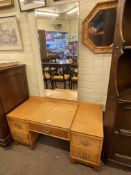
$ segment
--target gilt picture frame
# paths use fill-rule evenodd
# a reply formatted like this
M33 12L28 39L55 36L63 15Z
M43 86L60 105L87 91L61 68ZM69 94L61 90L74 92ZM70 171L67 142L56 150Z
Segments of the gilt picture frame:
M16 17L17 16L12 16L10 17L0 18L0 50L3 51L18 50L22 50L23 48L23 47L22 43L19 29L18 24Z
M4 8L13 7L14 5L14 0L0 0L0 9Z
M96 54L107 53L111 53L112 51L113 46L113 42L115 27L116 14L118 1L116 0L109 0L111 1L100 2L96 4L96 5L88 15L83 22L82 27L82 40L85 45L94 53ZM102 26L101 28L100 30L100 26ZM99 27L99 28L97 27L98 25ZM97 20L98 22L96 22ZM103 26L103 30L102 28ZM99 18L99 21L98 20Z
M19 4L21 12L30 11L34 10L38 8L45 7L46 5L46 0L19 0Z

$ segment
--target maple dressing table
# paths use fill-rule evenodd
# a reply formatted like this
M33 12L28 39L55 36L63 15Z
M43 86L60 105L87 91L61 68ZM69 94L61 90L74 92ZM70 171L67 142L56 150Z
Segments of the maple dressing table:
M100 163L101 152L103 140L103 132L102 111L102 107L101 105L86 103L77 102L73 101L52 99L44 97L30 97L30 98L7 115L8 123L14 140L19 143L27 145L32 148L33 148L35 144L39 134L49 135L50 136L70 141L70 152L71 162L75 163L75 161L84 163L91 166L95 168L99 167Z

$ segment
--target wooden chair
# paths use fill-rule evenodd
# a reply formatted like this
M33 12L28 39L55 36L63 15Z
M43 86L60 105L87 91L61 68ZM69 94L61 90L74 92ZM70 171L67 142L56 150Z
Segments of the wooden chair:
M58 72L53 75L52 73L52 80L55 87L57 88L57 82L60 82L64 84L64 89L66 89L67 85L67 81L68 83L69 89L71 87L70 84L70 74L71 76L70 71L70 66L62 64L63 65L57 64L53 66L55 66L57 70L57 71Z
M75 84L79 83L78 82L78 65L76 64L72 64L71 67L71 89L74 89Z
M74 89L76 83L77 85L78 82L78 76L71 76L71 89Z
M48 82L50 84L52 89L54 88L54 85L51 77L52 75L52 71L54 70L55 72L54 68L53 70L51 70L50 63L45 63L47 64L43 64L43 76L46 87L47 90L48 88Z

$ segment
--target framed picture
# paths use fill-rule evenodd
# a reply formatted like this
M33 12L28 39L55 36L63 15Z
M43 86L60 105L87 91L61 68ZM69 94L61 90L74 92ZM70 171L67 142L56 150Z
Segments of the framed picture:
M17 20L15 16L11 16L13 17L0 18L0 50L22 50L23 48L22 44L19 30Z
M12 7L14 5L14 1L12 0L0 0L0 10L1 8Z
M45 4L45 0L19 0L20 7L21 11L30 11L37 8L44 7L46 3Z

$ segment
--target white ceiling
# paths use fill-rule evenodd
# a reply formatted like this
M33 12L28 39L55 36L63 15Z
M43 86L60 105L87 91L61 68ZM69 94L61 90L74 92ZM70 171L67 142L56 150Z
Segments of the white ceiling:
M51 7L47 7L41 8L35 11L39 11L40 10L41 11L55 13L65 13L69 11L73 8L79 6L79 3L77 2L73 3L69 3L60 5L53 6Z

